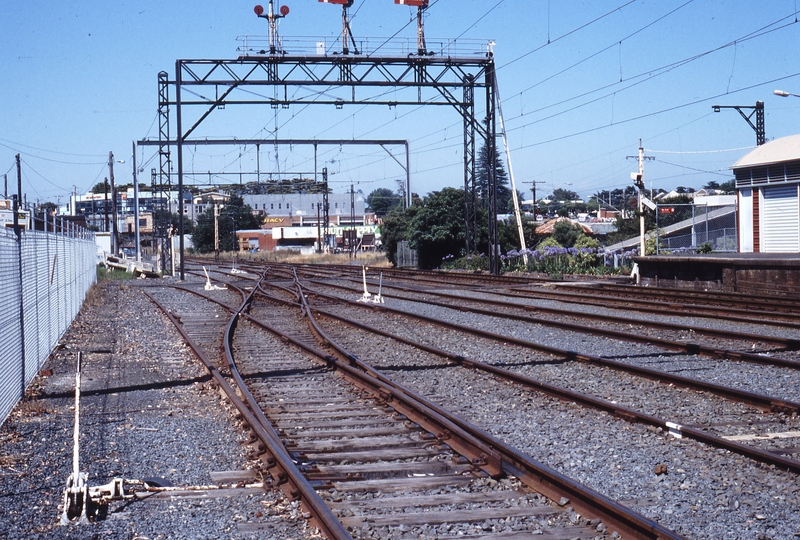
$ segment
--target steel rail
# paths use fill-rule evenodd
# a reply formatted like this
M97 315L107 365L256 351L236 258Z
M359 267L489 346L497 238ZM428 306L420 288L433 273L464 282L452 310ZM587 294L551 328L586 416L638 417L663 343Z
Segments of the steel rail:
M280 437L260 410L252 411L249 406L245 403L212 362L183 329L181 324L168 309L148 293L142 292L162 311L173 324L193 353L209 372L229 400L262 444L258 449L266 451L271 455L271 459L266 460L266 466L282 491L292 500L299 500L312 517L313 524L322 531L330 540L353 540L351 536L295 465L291 457L282 444L276 444ZM238 310L234 310L233 320L240 316L247 301ZM245 386L238 389L245 394L250 394Z
M333 342L315 322L305 294L297 280L297 292L279 285L270 285L296 297L299 303L290 302L268 295L271 301L302 308L310 323L318 328L320 338L335 346L344 359L338 359L329 355L325 357L326 362L345 373L361 379L372 379L386 388L383 393L384 399L391 401L393 407L397 405L396 398L406 399L410 397L422 404L427 404L432 414L441 415L454 425L456 430L461 430L481 441L494 452L500 453L499 465L505 472L515 475L527 485L551 499L557 500L566 495L573 506L585 515L602 520L610 530L616 529L625 537L641 539L677 539L682 537L591 489L532 459L498 439L463 420L452 415L437 405L385 377L376 370ZM450 431L437 435L451 446ZM308 345L297 342L286 336L303 350L311 349ZM253 317L242 314L255 324L263 324ZM265 325L265 329L279 335L277 331Z
M410 391L401 391L370 375L349 365L355 358L342 348L335 349L342 357L338 359L272 327L255 317L240 311L240 315L253 324L275 335L283 341L291 344L328 365L341 370L353 383L384 401L392 401L394 408L429 431L436 434L439 439L444 441L456 451L469 459L472 466L482 469L492 477L500 473L500 457L492 449L468 434L452 423L449 419L433 409ZM302 308L301 300L298 292L279 287L296 298L296 303L269 296L269 300L296 308ZM233 312L237 309L192 289L184 289Z
M663 314L665 308L681 311L687 315L712 316L720 319L751 323L753 313L745 309L723 308L716 309L712 306L704 305L687 304L683 301L677 302L665 302L659 307L653 307L653 301L624 297L609 297L597 301L597 295L592 295L563 291L550 291L523 289L519 288L543 283L573 289L586 289L586 283L558 281L542 278L521 278L506 276L486 276L482 274L468 275L450 272L414 271L405 271L398 269L382 270L386 274L412 280L416 283L427 281L441 286L444 278L453 284L467 280L475 280L506 283L518 286L508 288L510 292L494 290L490 293L505 296L526 298L537 297L548 298L566 302L577 302L605 307L612 305L629 308L638 311ZM798 319L792 313L759 311L759 316L770 317L770 324L792 328L800 328L800 323L786 320L787 318ZM631 288L640 296L652 290L662 290L670 293L668 289L636 288L632 286L615 284L600 284L602 288L610 287ZM341 274L349 274L345 277L357 277L349 269ZM433 278L420 277L420 274L436 276ZM474 286L488 292L480 284Z
M756 323L768 323L773 326L796 329L800 329L800 323L777 319L771 319L759 320L751 315L732 315L727 311L713 311L706 308L694 310L685 310L683 304L660 304L643 300L638 300L608 297L601 299L584 294L555 291L548 291L512 288L507 291L492 291L492 294L514 298L540 298L562 302L604 307L604 308L617 307L624 308L643 313L654 313L663 315L666 310L676 310L676 315L687 317L694 315L701 317L707 317L712 314L715 319L751 324Z
M415 399L428 403L431 408L438 411L467 432L484 442L502 455L502 466L505 471L516 476L533 489L552 499L568 496L572 505L585 515L602 520L611 529L616 529L625 537L629 535L634 538L681 538L679 535L638 514L595 491L538 462L507 444L464 420L454 415L386 377L373 367L346 351L349 361L356 367L406 395L415 396ZM312 311L302 287L298 279L297 285L304 312L321 337L339 349L343 350L330 339L318 325L313 317Z
M542 319L526 316L455 305L433 300L423 300L426 304L460 311L530 323L638 343L658 346L670 350L711 357L729 359L796 369L800 369L800 362L753 353L710 347L694 343L688 343L629 333L615 330L592 327L567 322ZM531 306L510 305L500 302L487 300L487 304L535 311L539 311L539 307ZM449 295L445 293L408 291L475 302L485 302L454 295ZM308 280L314 284L355 292L353 288L322 282L318 280ZM800 341L787 339L779 342L795 348L800 347ZM384 297L409 300L399 295L383 294ZM581 317L581 314L574 315L570 312L561 312L573 316ZM761 336L750 336L745 334L748 338L759 339ZM623 318L628 324L638 322ZM383 283L382 288L393 288ZM770 341L769 337L764 337L763 341ZM676 324L672 329L681 329ZM547 311L551 308L545 308L540 311Z
M599 398L540 381L538 379L475 360L405 338L331 312L322 308L312 307L313 311L351 326L404 343L434 355L446 358L458 365L486 372L496 376L534 389L561 400L579 403L608 413L630 422L636 422L664 429L678 436L685 436L718 448L725 449L761 462L777 466L795 473L800 473L800 461L781 457L771 452L733 441L714 435L700 429L683 425L639 412L634 409Z
M761 297L754 297L750 294L736 293L721 291L699 291L692 289L673 289L661 287L647 287L645 290L647 295L671 299L680 299L692 298L720 305L735 305L762 306L768 308L780 307L795 312L799 297L776 296L767 298ZM626 285L606 283L598 283L598 289L613 293L617 292L627 295L641 296L643 288L631 285ZM557 287L565 289L578 289L586 285L567 283L560 283Z
M778 345L789 351L800 349L800 340L756 334L728 331L656 321L645 320L609 315L571 311L564 309L519 304L511 302L481 298L477 299L451 293L432 291L410 286L385 284L381 285L385 289L394 289L412 293L485 304L506 308L545 313L576 318L605 321L622 324L629 324L676 331L687 331L735 341L756 341ZM762 355L726 350L712 349L726 354L745 355L747 359L754 362L775 364L800 370L800 362L766 357ZM630 333L599 329L599 331L621 339L651 343L655 340L679 347L683 343L657 338L644 338ZM550 326L562 325L557 321L543 321L526 317L509 315L513 319L531 321ZM340 285L329 284L316 280L308 280L314 283L344 288ZM691 347L693 352L700 346L692 343L685 343L685 347ZM444 304L436 304L457 309L461 307ZM405 299L403 297L384 294L383 296ZM566 329L576 325L562 323ZM369 284L376 285L375 280L367 280ZM629 339L621 336L631 335L635 338ZM348 281L357 282L357 280L350 277ZM588 327L576 326L582 330ZM493 291L486 294L495 294Z
M656 313L662 313L666 310L672 310L677 314L682 314L709 317L740 322L752 323L754 312L745 309L731 308L717 308L713 306L692 304L677 301L673 302L658 302L634 298L618 297L605 297L601 300L597 300L597 295L592 295L560 291L548 291L511 288L509 292L496 292L495 294L507 296L527 298L536 297L554 299L561 301L597 305L605 307L616 306L633 309L637 311ZM800 323L796 322L797 317L790 313L757 311L759 317L769 321L773 325L794 328L800 328Z
M366 309L389 312L427 322L436 326L442 326L493 340L517 345L542 352L571 361L579 361L592 365L602 366L618 371L630 373L663 383L668 382L681 387L703 390L733 400L749 404L761 409L777 412L800 412L800 403L757 394L676 375L603 358L558 348L495 333L473 327L466 326L378 304L363 304L312 290L306 289L309 294L330 300Z

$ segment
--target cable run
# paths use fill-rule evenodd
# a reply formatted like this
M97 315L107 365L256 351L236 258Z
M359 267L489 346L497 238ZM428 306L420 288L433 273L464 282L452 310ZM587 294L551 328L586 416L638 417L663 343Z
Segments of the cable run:
M542 84L562 74L619 45L673 14L694 1L695 0L688 0L687 2L667 13L659 17L623 38L602 49L579 61L546 78L519 92L519 94L525 93ZM619 81L623 81L622 76Z
M570 31L538 47L514 59L507 63L497 67L497 71L506 67L544 48L549 45L569 36L601 20L615 12L620 10L635 2L635 0L631 0L626 3Z
M630 122L657 115L713 100L717 99L721 97L735 94L762 86L789 79L793 77L800 76L800 72L790 75L758 83L730 92L726 92L668 108L658 111L599 126L591 128L574 133L518 147L517 149L529 148L578 136L614 126L625 124Z

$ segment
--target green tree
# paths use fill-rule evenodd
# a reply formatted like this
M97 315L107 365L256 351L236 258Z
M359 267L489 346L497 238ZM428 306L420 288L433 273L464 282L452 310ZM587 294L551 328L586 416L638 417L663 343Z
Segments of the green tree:
M381 242L387 258L393 265L397 264L396 256L398 243L402 241L408 240L409 232L409 222L414 215L419 209L419 201L404 211L398 208L391 211L388 215L384 217L383 222L380 228L381 232Z
M731 193L735 192L736 187L735 184L735 180L729 180L724 182L719 185L719 189L725 192L726 193Z
M448 187L438 192L433 192L425 197L421 206L409 221L408 227L411 246L417 250L418 261L420 268L434 268L440 265L444 256L462 254L465 241L464 220L463 211L465 199L463 190Z
M39 205L39 211L48 215L52 215L56 211L58 210L58 204L51 202L45 202Z
M574 191L560 188L555 188L552 195L554 200L561 202L567 203L573 201L579 200L580 196Z
M515 217L512 217L507 220L498 222L498 237L501 247L501 252L506 253L511 250L517 250L521 248L519 237L519 233ZM526 247L530 248L535 245L536 239L535 235L536 223L531 217L523 216L522 221L523 234L526 242Z
M484 144L479 151L476 162L476 191L477 205L481 208L488 209L488 169L489 159L487 146ZM509 202L513 196L508 186L509 184L508 176L504 168L503 163L497 151L495 157L496 193L497 211L502 213L506 211L509 206Z
M95 184L92 188L91 191L92 194L102 194L108 191L110 198L110 186L106 181Z
M237 249L234 231L258 228L258 219L253 215L251 206L244 204L241 196L232 195L228 203L220 209L220 214L218 220L220 251L233 251ZM210 208L198 217L194 232L193 241L195 249L201 253L214 252L214 208Z
M573 247L578 239L583 233L583 229L577 224L567 221L560 221L554 225L552 237L561 247Z
M370 210L371 210L379 217L384 217L395 207L396 207L402 203L402 197L388 188L377 188L370 193L366 198L366 202Z

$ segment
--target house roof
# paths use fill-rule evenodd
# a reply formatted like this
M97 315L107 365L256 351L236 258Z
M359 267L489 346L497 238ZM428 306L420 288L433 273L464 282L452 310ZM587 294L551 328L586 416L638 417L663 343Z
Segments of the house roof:
M593 230L589 226L570 219L565 217L559 217L548 221L541 225L536 227L536 234L552 234L556 223L563 222L568 222L580 226L582 230L585 234L593 234Z
M789 161L800 160L800 134L791 136L775 139L757 147L737 161L731 168L736 169L767 165Z

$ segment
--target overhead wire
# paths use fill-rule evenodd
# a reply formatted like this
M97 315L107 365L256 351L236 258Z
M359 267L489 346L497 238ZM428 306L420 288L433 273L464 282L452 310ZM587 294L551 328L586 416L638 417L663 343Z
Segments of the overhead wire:
M546 117L509 129L511 131L532 125L572 111L611 96L617 93L631 88L665 74L677 68L682 67L701 58L725 49L738 43L755 39L795 24L791 22L775 28L766 29L792 16L789 15L756 30L742 37L710 50L655 68L647 70L628 78L623 81L614 82L540 108L522 113L507 120L507 122L512 122L517 119L538 112L590 95L598 91L614 87L625 81L635 81L622 88L605 94Z
M629 1L598 17L563 34L552 40L552 42L548 37L548 42L532 50L527 52L508 62L498 67L497 71L505 68L526 57L539 51L550 45L567 37L609 16L615 12L619 11L635 2L637 0L629 0Z
M630 39L685 7L695 0L688 0L688 1L674 9L650 22L624 37L607 46L559 71L519 92L519 94L523 94L552 79L569 71L574 68L615 47ZM620 76L620 81L623 79Z
M624 124L645 118L654 116L716 99L724 96L731 95L795 77L800 76L800 72L786 76L777 78L740 88L736 90L702 98L678 105L656 111L614 122L586 129L581 131L518 147L518 149L538 146L566 139L607 128Z

